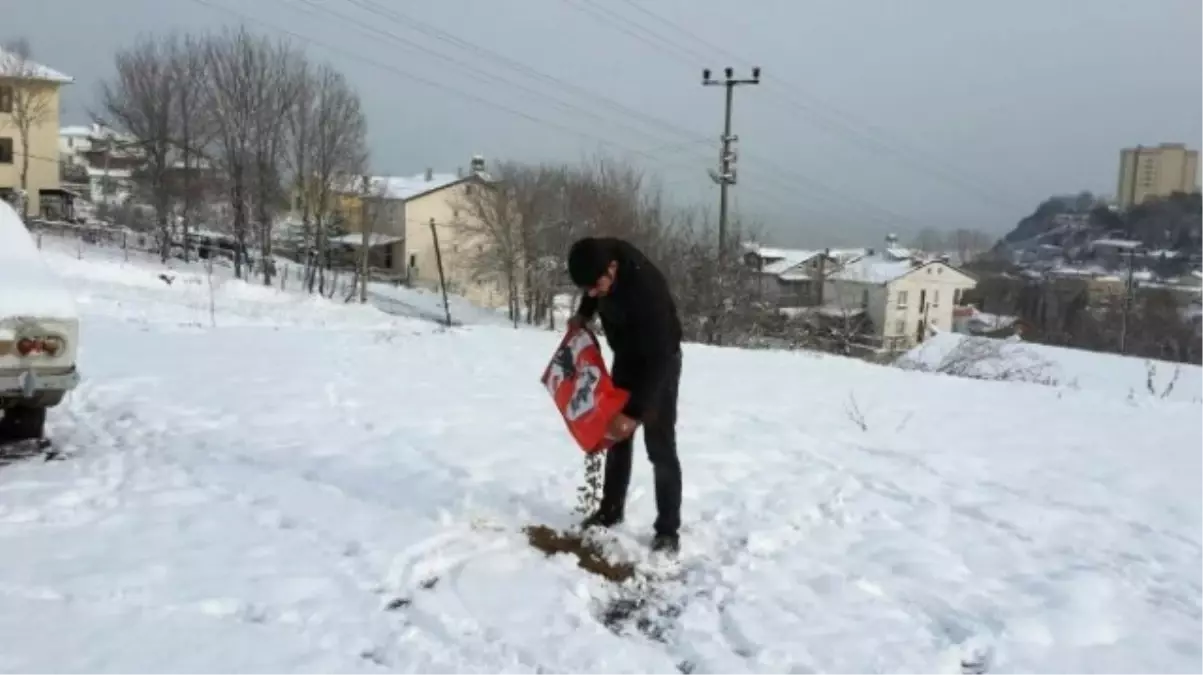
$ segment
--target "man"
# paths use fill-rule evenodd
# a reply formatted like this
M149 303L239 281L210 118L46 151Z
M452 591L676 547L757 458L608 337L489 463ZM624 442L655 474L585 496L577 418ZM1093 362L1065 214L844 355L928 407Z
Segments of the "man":
M681 326L673 299L664 276L638 249L622 239L585 237L572 245L568 257L568 270L573 283L585 292L571 326L583 326L597 313L614 356L612 375L615 385L631 393L628 403L611 424L607 435L619 439L607 452L602 501L598 510L584 521L583 526L613 527L624 519L625 503L632 465L633 435L637 427L643 424L646 449L653 467L657 512L652 550L676 553L679 548L681 473L676 448L675 430L681 362Z

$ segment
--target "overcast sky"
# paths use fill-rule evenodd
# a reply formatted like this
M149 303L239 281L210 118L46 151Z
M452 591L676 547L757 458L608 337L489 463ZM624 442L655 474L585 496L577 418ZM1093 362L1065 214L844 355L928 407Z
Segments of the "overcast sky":
M494 158L572 161L597 152L629 157L660 177L677 201L717 206L717 190L705 172L717 162L723 103L722 88L701 86L701 69L761 65L763 84L736 90L734 128L739 137L739 185L733 189L739 213L764 222L768 240L783 245L870 244L891 230L906 238L922 226L978 228L1002 234L1050 193L1114 192L1120 147L1173 141L1200 147L1203 119L1201 12L1199 0L1011 0L1007 2L798 0L242 0L0 0L0 38L28 37L37 59L77 78L64 99L63 123L86 123L98 82L112 74L112 55L143 32L204 29L245 21L219 6L251 18L247 25L262 32L289 31L311 54L343 69L360 89L368 113L374 169L382 174L465 168L473 152Z

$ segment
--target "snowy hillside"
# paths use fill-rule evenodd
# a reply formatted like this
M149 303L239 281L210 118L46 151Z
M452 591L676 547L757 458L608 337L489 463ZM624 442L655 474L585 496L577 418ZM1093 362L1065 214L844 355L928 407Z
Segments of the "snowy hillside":
M209 268L201 261L185 263L178 259L170 259L165 267L156 256L140 251L86 244L77 239L44 234L39 237L45 258L56 267L61 276L74 280L85 288L97 281L106 283L116 294L113 298L122 298L131 286L140 288L143 300L148 298L146 292L154 288L161 292L149 294L169 304L179 304L194 308L197 320L209 324ZM260 278L241 281L234 279L228 260L212 267L216 312L221 314L226 301L234 305L236 321L245 322L249 315L258 317L258 310L269 306L272 316L279 316L279 304L299 303L306 306L316 298L303 293L299 285L304 272L301 266L287 259L277 258L279 273L272 289L265 289ZM400 287L382 283L370 283L369 300L374 307L393 316L416 318L434 322L444 322L445 314L441 295L422 289ZM453 324L507 324L505 314L476 307L463 298L452 294L448 296ZM352 275L345 274L330 277L338 290L331 302L343 300L351 291ZM166 272L173 282L179 277L181 284L172 290L162 276ZM278 293L282 286L286 293Z
M1200 403L1203 399L1203 370L1199 366L1024 342L950 333L943 333L929 339L900 358L897 364L903 367L972 377L1046 383L1073 389L1087 389L1126 397L1153 398Z
M602 619L629 593L559 557L550 559L530 548L520 530L527 524L570 525L582 463L538 378L558 336L483 325L444 330L434 323L227 282L211 296L198 281L164 281L106 260L50 255L76 292L83 319L82 386L50 416L50 432L67 460L16 462L0 469L0 671L609 672L1198 672L1202 669L1200 419L1197 403L1149 397L1132 400L1103 391L936 376L819 355L686 347L679 441L685 480L682 580L659 588L659 601L608 627ZM649 466L640 455L618 548L629 553L644 547L654 515Z

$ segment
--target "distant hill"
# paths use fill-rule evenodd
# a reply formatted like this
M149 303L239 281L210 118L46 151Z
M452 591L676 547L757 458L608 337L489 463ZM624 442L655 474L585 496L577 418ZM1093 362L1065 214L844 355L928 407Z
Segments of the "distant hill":
M1044 245L1063 247L1079 246L1104 237L1137 240L1150 249L1175 251L1190 254L1197 254L1203 241L1203 224L1200 217L1201 193L1176 193L1166 198L1150 200L1125 212L1112 209L1087 191L1078 195L1053 197L1040 204L1032 214L1024 218L995 245L994 252L998 253Z

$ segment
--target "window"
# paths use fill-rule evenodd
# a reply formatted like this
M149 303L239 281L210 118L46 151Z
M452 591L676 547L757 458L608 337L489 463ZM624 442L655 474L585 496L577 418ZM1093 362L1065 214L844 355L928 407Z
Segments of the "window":
M932 291L932 295L931 306L935 307L939 305L939 289Z
M954 289L954 297L953 299L954 305L960 305L962 297L962 289Z
M0 137L0 164L13 164L14 147L13 138L8 138Z
M8 114L12 113L14 94L13 86L0 85L0 113Z
M905 325L905 320L900 319L896 321L895 332L896 335L904 335L906 330Z
M868 288L862 291L862 299L861 301L862 307L868 307L869 303L870 295Z
M901 309L905 309L907 307L908 295L908 291L899 291L897 299L897 308Z

